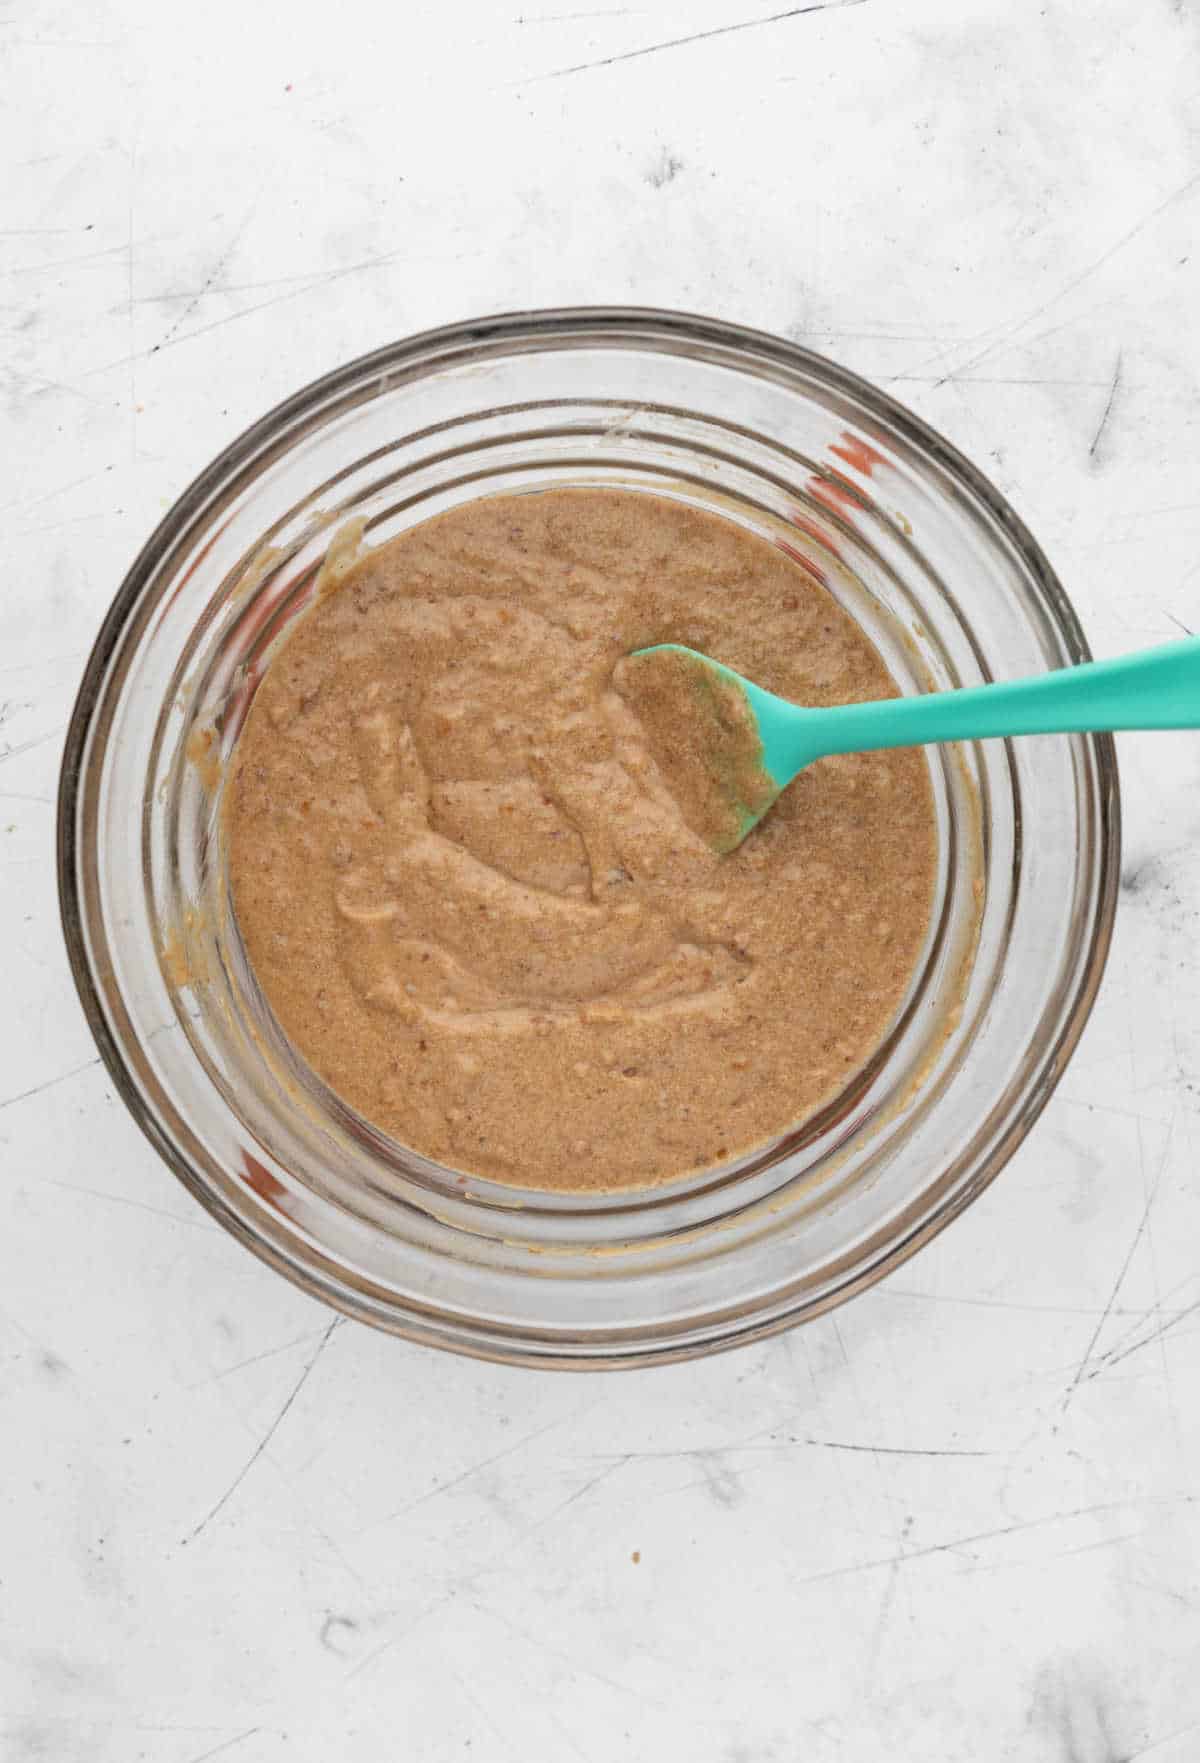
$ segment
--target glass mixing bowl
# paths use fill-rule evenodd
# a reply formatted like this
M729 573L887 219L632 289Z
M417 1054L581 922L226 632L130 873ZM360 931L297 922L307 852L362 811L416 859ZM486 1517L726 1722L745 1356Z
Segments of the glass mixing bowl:
M387 1139L328 1092L284 1041L256 987L227 906L218 814L226 762L271 648L310 601L332 534L354 520L372 543L467 498L570 484L646 490L715 510L784 547L855 615L906 692L1020 676L1089 658L1077 618L1037 544L993 487L933 431L856 376L782 340L713 321L653 311L593 309L519 314L450 327L393 345L327 376L270 413L215 460L164 518L121 585L87 666L66 742L59 801L59 877L64 930L78 990L115 1085L161 1156L210 1213L273 1267L346 1313L417 1340L520 1364L613 1367L676 1359L747 1341L818 1313L873 1282L926 1241L991 1182L1038 1116L1074 1047L1101 979L1120 867L1118 784L1111 738L1082 735L929 750L941 845L936 904L922 961L885 1043L819 1118L732 1164L656 1189L571 1196L501 1187L438 1167Z

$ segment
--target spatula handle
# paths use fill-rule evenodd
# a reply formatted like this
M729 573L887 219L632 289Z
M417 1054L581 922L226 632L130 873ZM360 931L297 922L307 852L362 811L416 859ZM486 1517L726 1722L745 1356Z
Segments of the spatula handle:
M879 703L843 706L820 714L829 736L821 742L825 753L877 750L921 743L1060 732L1200 727L1200 637L1190 637L1130 656L1068 667L1029 679L913 696Z

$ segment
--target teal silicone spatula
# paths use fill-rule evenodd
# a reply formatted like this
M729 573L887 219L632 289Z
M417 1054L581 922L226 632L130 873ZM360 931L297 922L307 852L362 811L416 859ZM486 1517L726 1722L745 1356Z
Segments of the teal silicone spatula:
M1071 666L1029 679L822 709L807 708L778 697L720 663L682 645L664 644L636 651L630 659L645 662L660 654L685 664L703 702L725 706L707 728L714 744L742 743L740 754L712 754L711 775L732 809L714 843L721 851L736 848L800 771L824 756L938 742L1050 733L1200 727L1200 637L1190 637L1128 657ZM727 715L732 686L750 714L740 719Z

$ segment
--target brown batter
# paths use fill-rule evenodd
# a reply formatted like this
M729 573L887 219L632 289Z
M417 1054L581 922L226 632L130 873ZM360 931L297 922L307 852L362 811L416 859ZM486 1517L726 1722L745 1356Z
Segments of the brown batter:
M403 1144L456 1169L547 1191L644 1186L725 1161L793 1127L835 1096L880 1041L906 990L928 926L935 863L934 817L927 765L920 749L826 759L807 769L736 852L719 857L683 815L633 708L614 687L614 667L634 648L677 641L720 659L773 691L817 706L895 694L876 650L832 598L781 552L725 519L634 492L566 490L474 501L411 530L350 566L303 620L268 667L239 740L224 812L234 910L257 978L281 1026L312 1067L352 1107Z

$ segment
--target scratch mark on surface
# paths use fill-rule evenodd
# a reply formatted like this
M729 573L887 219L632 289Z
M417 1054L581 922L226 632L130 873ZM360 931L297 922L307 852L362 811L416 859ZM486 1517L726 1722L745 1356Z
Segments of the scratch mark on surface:
M581 1662L571 1654L520 1627L493 1605L473 1602L472 1607L479 1614L495 1622L536 1652L566 1664L575 1675L587 1678L622 1696L653 1705L657 1705L642 1692Z
M193 1384L182 1386L189 1391L208 1386L229 1376L246 1367L280 1355L298 1346L305 1345L314 1340L314 1334L319 1334L325 1331L309 1331L291 1340L242 1359Z
M1145 1534L1145 1526L1110 1537L1103 1537L1082 1545L1045 1555L1038 1555L1036 1564L1039 1568L1050 1563L1101 1550L1116 1548L1125 1543L1136 1540ZM971 1577L998 1572L1018 1570L1031 1564L1027 1558L1023 1560L982 1563L970 1563L961 1569L963 1577Z
M823 1449L838 1451L860 1452L869 1454L923 1458L987 1458L995 1455L993 1451L955 1448L930 1448L902 1447L838 1441L815 1438L805 1438L792 1443Z
M1095 458L1100 441L1103 435L1114 405L1121 378L1123 358L1123 351L1119 349L1117 355L1109 393L1103 412L1089 448L1089 458Z
M190 1760L190 1763L208 1763L208 1760L227 1752L250 1737L255 1735L264 1729L256 1726L226 1741Z
M1099 1358L1106 1361L1135 1339L1143 1327L1156 1321L1162 1322L1175 1317L1182 1319L1186 1306L1182 1304L1171 1306L1170 1301L1186 1288L1194 1286L1200 1273L1192 1272L1175 1282L1151 1305L1138 1307L1114 1305L1111 1315L1133 1320L1131 1325L1116 1337Z
M680 1454L681 1458L695 1463L701 1470L701 1477L663 1491L665 1496L673 1498L694 1488L703 1488L714 1504L723 1509L731 1509L741 1504L746 1497L741 1477L724 1459L734 1453L735 1448L696 1449ZM636 1453L627 1460L635 1461Z
M185 1544L193 1542L222 1511L268 1446L300 1394L328 1344L333 1334L345 1319L337 1315L322 1334L316 1349L300 1374L290 1393L251 1455L225 1491L184 1540Z
M1159 1341L1180 1323L1200 1310L1200 1300L1164 1321L1147 1335L1120 1350L1102 1357L1088 1376L1089 1381L1103 1373L1130 1356Z
M7 276L48 273L58 269L69 268L107 258L126 254L129 244L123 243L92 252L38 264L26 264L11 266L0 270L0 275ZM143 243L154 243L158 240L148 240Z
M105 512L99 512L92 514L73 517L49 523L39 527L19 529L9 535L12 541L22 540L45 533L58 532L80 524L87 524L109 518Z
M967 337L915 330L910 326L903 325L892 328L884 328L884 321L872 319L863 322L880 328L842 328L804 320L785 327L783 334L792 341L800 342L809 337L834 338L855 341L878 341L934 344L945 350L965 341L975 341L974 335Z
M647 1460L690 1460L721 1455L732 1456L781 1453L810 1449L922 1458L984 1458L996 1455L994 1451L935 1447L906 1447L839 1441L808 1436L796 1436L761 1444L749 1440L716 1446L700 1446L621 1453L617 1456L618 1465Z
M1196 1602L1171 1587L1155 1584L1126 1575L1114 1575L1114 1582L1164 1598L1179 1605L1188 1610L1198 1609Z
M892 1565L899 1559L906 1565L935 1555L958 1552L974 1545L1104 1512L1120 1511L1143 1504L1195 1504L1200 1495L1178 1494L1098 1503L1071 1511L1054 1513L959 1537L907 1551L900 1555L890 1555L828 1569L804 1577L795 1583L804 1585L823 1582Z
M41 1356L59 1358L47 1344L31 1332L15 1316L0 1306L0 1318L30 1346L36 1349Z
M0 675L36 671L66 662L72 662L88 652L88 648L82 647L72 651L36 660L9 664L0 668Z
M974 368L1081 286L1138 236L1168 209L1188 195L1200 182L1200 173L1195 173L1134 224L1111 245L1068 280L1054 295L1008 326L984 348L957 368L949 371L938 384L943 384Z
M5 748L0 754L0 763L19 756L42 746L56 739L64 731L61 725L37 737Z
M953 377L956 384L1039 387L1087 387L1108 385L1105 378L1074 376L976 375L955 373ZM912 382L937 385L943 383L942 376L935 373L908 372L889 376L889 383Z
M787 21L806 15L833 10L842 10L863 4L866 0L818 0L813 3L756 19L746 20L645 46L638 49L528 77L511 83L515 85L530 85L631 61L699 42Z
M97 1056L68 1071L0 1101L0 1111L25 1100L49 1090L100 1064L100 1058Z
M450 1673L457 1683L465 1699L473 1708L494 1739L510 1757L516 1755L512 1745L483 1702L473 1693L461 1674L450 1664Z
M1200 1721L1189 1723L1166 1734L1129 1754L1123 1759L1121 1763L1140 1763L1140 1760L1150 1756L1165 1745L1200 1729Z
M368 1527L373 1530L380 1524L390 1523L460 1485L483 1470L523 1449L527 1445L563 1424L562 1419L556 1419L489 1456L473 1464L459 1474L440 1483Z
M347 277L389 264L406 253L398 250L372 259L326 272L313 274L302 284L268 300L245 307L175 337L168 343L155 344L133 356L134 360L144 359L168 348L174 349L224 326L287 302L324 289ZM86 368L80 377L89 378L106 373L126 364L130 357L120 357ZM484 254L480 251L466 252L450 258L438 258L438 262L455 262Z
M1168 1129L1166 1143L1158 1171L1147 1197L1140 1219L1102 1313L1092 1333L1071 1383L1063 1397L1062 1408L1065 1412L1080 1384L1085 1379L1098 1340L1110 1316L1148 1222L1168 1160L1174 1123ZM1142 1134L1142 1123L1137 1121L1139 1157L1144 1174L1145 1161Z
M316 279L300 287L292 289L268 300L257 303L173 337L170 341L152 345L147 354L155 354L163 350L180 346L198 337L244 318L293 300L334 282L351 271L338 271ZM106 366L88 372L106 372Z
M253 219L262 192L255 198L248 211L217 259L211 271L199 289L195 291L155 348L159 349L169 344L200 304L231 260Z
M397 1636L388 1639L380 1643L372 1652L346 1672L345 1681L347 1682L365 1672L398 1643L401 1637Z
M865 1673L867 1683L871 1684L876 1680L879 1661L890 1620L902 1566L908 1557L907 1541L912 1529L913 1521L910 1515L904 1520L898 1541L898 1552L892 1562L880 1601L870 1643Z
M0 505L0 512L5 512L11 509L19 509L23 511L37 506L106 475L113 467L107 466L96 472L90 473L70 481L33 498L27 499L16 498Z
M51 1187L140 1210L186 1228L199 1229L210 1235L221 1234L217 1225L206 1223L203 1219L176 1215L166 1210L131 1198L52 1178L47 1178L38 1186Z
M222 281L214 289L221 295L250 292L261 292L268 289L296 289L302 285L309 286L319 281L329 272L320 270L310 270L240 282ZM150 293L138 297L136 304L159 307L175 303L186 303L205 291L206 284L198 288L175 287L168 290Z
M19 371L10 367L8 371L8 381L11 389L19 393L29 392L33 397L49 393L61 393L75 398L96 408L103 408L103 400L90 395L74 384L31 370Z
M1126 512L1126 517L1132 521L1144 521L1182 513L1194 512L1200 509L1200 501L1190 500L1185 502L1147 507L1130 508Z
M880 1285L878 1295L922 1304L976 1307L1033 1315L1039 1314L1093 1316L1099 1314L1099 1306L1056 1305L984 1298L961 1294L924 1292L899 1286ZM1126 1111L1118 1111L1124 1116Z
M1191 636L1195 633L1191 629L1173 614L1168 611L1165 615L1173 624L1186 635Z
M584 1763L594 1763L593 1758L580 1746L547 1703L544 1708L547 1716L571 1751Z
M529 1538L540 1525L534 1524L468 1572L454 1576L442 1591L345 1674L346 1682L372 1668L381 1657L398 1647L416 1631L462 1598L487 1575L505 1571L511 1561L525 1549ZM594 1403L565 1416L530 1437L541 1436L541 1432L580 1422L601 1403ZM481 1614L488 1613L472 1599L468 1598L472 1608ZM607 1679L597 1678L615 1688L623 1688ZM638 1692L624 1691L644 1701L645 1697ZM576 1665L576 1670L586 1670Z
M535 1532L544 1528L569 1508L581 1500L599 1484L614 1474L624 1466L624 1460L620 1460L607 1465L583 1484L566 1499L554 1507L532 1527Z

